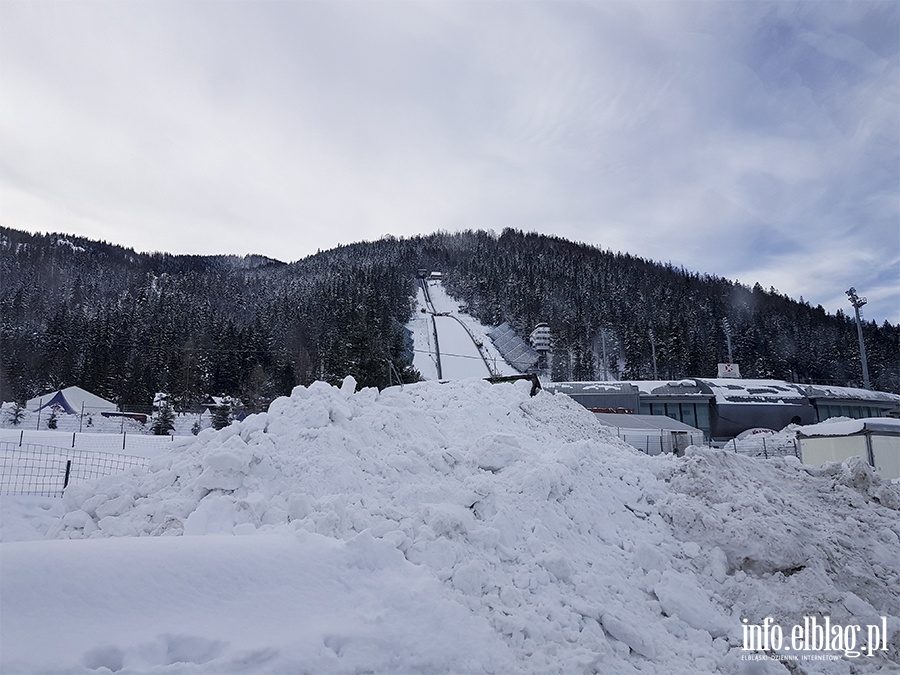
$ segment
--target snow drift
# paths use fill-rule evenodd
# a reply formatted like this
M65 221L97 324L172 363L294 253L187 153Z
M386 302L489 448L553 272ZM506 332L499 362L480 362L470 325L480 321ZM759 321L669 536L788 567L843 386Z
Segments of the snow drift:
M743 621L759 625L767 617L786 628L814 615L841 625L887 622L889 647L870 656L788 664L796 672L837 673L886 671L900 665L900 487L882 481L862 462L812 469L790 457L765 461L716 450L691 448L684 458L646 456L621 443L567 396L529 395L530 383L494 385L478 380L357 391L349 377L339 389L319 382L274 401L267 412L180 443L145 470L70 487L59 510L32 517L30 524L44 539L90 540L3 543L2 671L151 672L787 673L779 660L748 661L742 638ZM53 609L46 593L64 571L81 581L77 609ZM153 579L152 592L136 589L145 575Z

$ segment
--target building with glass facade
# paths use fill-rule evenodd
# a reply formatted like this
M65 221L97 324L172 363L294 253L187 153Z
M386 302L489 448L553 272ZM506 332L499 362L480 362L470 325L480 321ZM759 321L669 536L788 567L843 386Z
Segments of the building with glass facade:
M664 415L702 430L710 440L727 441L750 428L782 429L790 424L809 425L834 417L864 418L873 417L900 417L900 395L855 388L790 383L784 381L723 378L691 378L675 381L585 382L552 382L542 384L547 391L567 394L591 411Z

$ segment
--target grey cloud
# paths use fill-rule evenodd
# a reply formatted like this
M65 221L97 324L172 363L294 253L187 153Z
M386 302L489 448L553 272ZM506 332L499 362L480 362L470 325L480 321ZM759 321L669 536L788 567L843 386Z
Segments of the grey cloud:
M48 3L9 1L4 6L0 60L4 96L0 103L0 189L6 225L72 231L143 248L190 252L257 252L290 259L349 241L465 227L515 227L552 233L769 287L838 309L845 284L872 285L870 315L898 321L898 295L888 292L900 253L898 23L897 3L668 2L616 3L310 2Z

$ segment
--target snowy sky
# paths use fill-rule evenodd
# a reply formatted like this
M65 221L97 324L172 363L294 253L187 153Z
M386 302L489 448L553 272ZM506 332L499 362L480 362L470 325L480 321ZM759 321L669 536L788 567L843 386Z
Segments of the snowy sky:
M844 292L851 284L868 299L866 318L900 323L900 8L897 2L409 2L182 1L136 2L2 0L0 27L0 223L17 229L68 232L149 251L180 253L258 253L288 261L343 243L444 230L515 228L552 234L769 288L852 314Z

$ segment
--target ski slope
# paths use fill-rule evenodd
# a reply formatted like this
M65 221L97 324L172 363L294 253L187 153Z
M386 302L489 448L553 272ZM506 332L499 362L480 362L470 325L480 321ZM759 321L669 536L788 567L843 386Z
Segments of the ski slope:
M518 371L505 362L486 334L490 329L460 310L460 304L447 294L439 280L427 280L430 306L421 287L417 291L417 305L414 318L407 326L413 334L414 348L414 365L425 380L457 380L475 377L484 378L493 375L516 375ZM481 351L476 343L481 344ZM440 373L438 366L440 360Z

